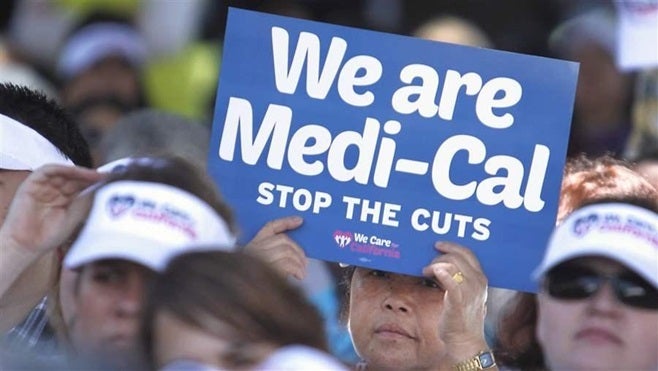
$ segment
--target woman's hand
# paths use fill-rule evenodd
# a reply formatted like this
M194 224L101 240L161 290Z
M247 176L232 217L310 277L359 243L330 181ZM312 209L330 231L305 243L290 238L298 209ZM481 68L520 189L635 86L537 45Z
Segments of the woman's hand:
M456 364L472 357L481 351L488 349L484 334L484 323L486 312L487 286L487 279L475 255L467 248L454 243L446 242L437 242L434 248L443 253L423 269L423 275L435 278L446 289L440 321L439 335L446 347L446 354L452 364Z
M244 251L247 253L260 258L270 264L277 270L286 276L291 275L301 280L305 277L307 261L305 253L302 248L284 232L296 229L303 223L303 218L296 216L290 216L277 219L271 221L261 228L255 237L245 246Z
M37 257L63 244L83 220L88 207L84 202L74 202L81 191L101 179L103 175L94 170L79 167L56 165L46 165L31 173L22 183L14 197L5 220L0 230L0 242L15 252Z

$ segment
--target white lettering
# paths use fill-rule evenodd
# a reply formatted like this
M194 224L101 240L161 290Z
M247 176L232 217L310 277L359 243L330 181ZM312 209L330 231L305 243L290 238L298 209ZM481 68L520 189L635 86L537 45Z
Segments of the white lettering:
M261 182L258 187L259 197L255 200L259 203L265 205L270 205L274 202L275 196L273 191L277 190L279 200L278 207L283 208L288 207L289 196L292 195L291 200L291 205L298 211L307 211L312 209L313 214L318 214L322 209L327 208L331 205L332 201L331 195L325 192L317 191L311 192L310 190L302 188L296 189L290 186L278 184L277 185L267 182Z
M475 137L467 135L456 135L443 142L436 152L432 166L432 180L434 187L439 194L447 198L454 200L464 200L472 196L477 186L477 181L472 181L463 185L455 185L450 178L450 171L453 159L456 153L461 150L468 151L468 164L478 164L485 160L486 152L486 148L481 140Z
M450 212L432 211L422 208L418 208L412 212L411 219L411 227L418 231L424 231L431 230L434 234L441 235L445 235L454 231L454 226L453 219L457 224L457 236L463 238L468 234L472 238L482 241L489 239L490 233L488 227L492 221L485 218L475 218L472 216L452 213ZM443 221L440 220L443 214Z
M479 120L486 126L497 129L504 129L510 127L514 122L514 118L512 114L508 113L498 116L493 113L493 108L507 108L515 105L520 101L522 94L522 87L517 81L509 78L500 77L489 80L482 88L477 98L476 105L476 113ZM495 98L499 91L505 94L500 98Z
M370 105L374 102L375 96L371 91L367 90L360 94L355 92L354 86L365 86L372 85L380 79L383 70L381 62L372 56L360 55L352 58L347 61L341 70L338 81L338 91L341 98L346 102L354 106L361 107L365 107ZM362 70L366 72L361 76L357 77L357 73Z
M341 182L345 182L353 180L361 184L366 184L368 183L379 133L380 126L378 121L371 118L367 118L365 124L363 135L354 131L345 131L337 135L334 139L328 153L327 166L329 172L333 178ZM351 169L346 168L345 163L345 155L349 146L357 147L359 154L356 165Z
M404 67L400 73L400 80L406 84L410 84L417 78L421 80L421 86L412 85L401 87L394 92L391 103L393 108L398 112L404 114L409 114L417 112L422 116L426 118L430 118L436 114L438 107L434 102L439 84L439 77L437 72L432 68L428 66L420 64L412 64ZM410 100L412 96L418 96L414 101Z
M317 155L322 154L327 151L330 146L332 138L329 130L322 126L318 125L306 125L297 130L293 135L288 146L288 161L292 169L298 173L311 176L320 174L324 169L323 161L317 160L309 163L305 161L304 156L309 155ZM309 140L313 143L307 146Z
M458 94L462 86L466 86L465 94L473 96L479 93L482 86L482 79L477 73L471 72L467 73L462 76L459 72L452 70L447 70L438 110L438 116L445 120L452 120L457 100Z
M267 163L270 168L281 170L292 116L292 111L289 107L272 104L269 105L255 139L253 135L253 118L251 104L245 99L230 97L222 135L218 150L220 158L227 161L233 160L238 133L240 133L241 152L242 160L247 164L252 165L256 164L267 142L271 137L270 151L267 158Z
M304 64L306 60L306 91L310 97L318 99L325 99L338 71L347 47L347 42L339 37L333 37L321 72L320 71L320 40L314 33L304 32L300 33L291 64L288 63L289 47L289 35L285 29L278 27L273 27L271 31L274 71L276 88L280 93L295 94Z

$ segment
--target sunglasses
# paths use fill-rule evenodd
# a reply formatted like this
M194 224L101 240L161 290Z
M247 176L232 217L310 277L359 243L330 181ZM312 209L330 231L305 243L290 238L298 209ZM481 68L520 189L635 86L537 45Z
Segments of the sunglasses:
M645 309L658 310L658 289L638 275L630 271L625 271L615 275L605 275L582 266L562 265L551 269L547 274L544 283L544 288L547 293L554 298L564 300L580 300L590 298L600 290L606 282L610 282L611 286L618 301L632 307Z

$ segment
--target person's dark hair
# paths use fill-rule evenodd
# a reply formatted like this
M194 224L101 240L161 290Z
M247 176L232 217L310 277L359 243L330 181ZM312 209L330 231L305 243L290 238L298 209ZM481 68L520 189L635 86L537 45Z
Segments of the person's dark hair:
M643 177L633 170L630 163L607 156L592 158L581 156L569 159L565 168L560 197L557 224L574 211L582 207L593 204L612 202L625 203L643 207L658 213L658 191ZM499 364L524 370L541 370L545 369L541 348L536 338L537 307L535 294L517 293L505 306L498 323L497 334L497 348L496 357Z
M243 253L219 251L204 251L184 254L172 260L164 272L157 277L150 291L143 315L142 342L147 357L154 366L154 343L153 332L157 313L166 313L209 334L231 342L231 350L223 360L232 368L249 366L259 361L250 358L249 346L267 344L279 347L296 344L305 345L327 351L322 318L314 306L308 302L300 290L292 285L265 262Z
M64 155L77 165L87 167L92 167L92 161L88 145L72 118L53 100L48 98L45 94L32 90L27 87L9 83L0 83L0 113L13 119L33 129L55 146Z
M138 159L124 166L116 167L101 184L126 180L160 183L172 186L188 192L194 195L209 204L227 224L231 232L237 234L237 227L233 213L229 205L223 200L217 186L207 173L182 158L173 156L161 156L159 157L147 157Z

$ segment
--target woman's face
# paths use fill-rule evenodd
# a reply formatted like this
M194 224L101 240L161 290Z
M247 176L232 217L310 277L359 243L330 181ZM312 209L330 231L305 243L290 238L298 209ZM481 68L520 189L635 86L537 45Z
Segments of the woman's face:
M656 370L658 366L658 310L637 308L624 304L617 299L609 281L588 298L571 300L556 299L543 290L538 294L538 309L537 338L542 346L547 364L553 370L569 369L573 370L584 369L611 369ZM579 259L578 265L603 275L615 275L628 270L623 265L608 259L591 257Z
M147 284L152 278L153 273L147 268L138 264L124 260L102 260L89 263L84 266L76 279L78 280L77 287L73 294L75 302L73 312L67 323L73 346L79 353L102 356L129 355L134 354L142 309L143 299Z
M368 367L374 369L427 369L436 368L443 356L443 344L439 337L439 318L443 308L444 290L438 286L434 280L397 274L364 268L356 268L351 283L351 291L349 309L349 328L355 348L360 356L368 363Z

